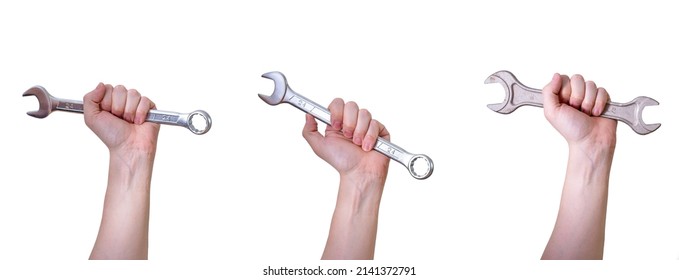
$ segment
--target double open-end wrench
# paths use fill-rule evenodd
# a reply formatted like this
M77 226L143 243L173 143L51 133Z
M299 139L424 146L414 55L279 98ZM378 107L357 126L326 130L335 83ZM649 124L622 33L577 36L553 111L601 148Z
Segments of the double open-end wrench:
M267 72L261 76L274 81L274 91L270 96L259 94L260 98L269 105L277 105L283 103L288 103L301 110L312 115L312 116L330 126L330 113L327 108L316 103L297 93L290 88L284 75L279 72ZM406 167L414 178L419 179L426 179L432 174L434 167L433 161L427 156L423 154L412 154L382 138L378 137L377 142L373 149L400 163ZM416 168L416 161L423 161L426 168L422 171Z
M206 112L201 110L194 111L190 113L180 113L156 110L150 110L146 117L146 121L162 124L172 125L185 127L195 134L200 135L207 133L210 130L212 122L210 115ZM40 86L34 86L26 91L22 96L34 96L38 99L39 105L39 110L27 112L28 115L38 118L44 118L54 111L63 111L77 113L83 113L83 101L56 98L50 95L44 87ZM204 118L204 124L193 122L196 116Z
M487 77L485 84L498 83L504 87L506 94L503 103L492 104L488 104L487 107L496 112L504 114L510 114L519 107L526 105L538 107L543 107L543 98L541 90L528 87L519 82L517 78L510 71L499 71ZM643 122L642 115L643 109L647 106L659 105L659 102L649 97L641 96L627 103L618 103L609 101L601 116L607 118L618 120L623 122L630 126L635 132L641 135L649 134L659 128L662 124L647 124Z

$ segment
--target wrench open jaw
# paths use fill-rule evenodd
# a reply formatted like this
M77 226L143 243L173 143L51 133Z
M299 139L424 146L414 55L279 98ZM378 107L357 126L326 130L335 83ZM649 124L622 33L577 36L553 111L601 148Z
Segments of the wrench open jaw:
M485 80L485 84L497 83L503 86L506 94L503 103L487 104L488 108L498 113L507 114L511 113L520 107L526 105L538 107L543 107L543 98L541 90L528 87L522 84L511 72L502 70L491 75ZM654 124L645 124L642 117L643 109L647 106L652 106L659 105L659 102L649 97L643 96L639 96L630 102L624 103L609 102L601 115L603 117L618 120L623 122L630 126L635 132L641 135L645 135L655 131L662 125L658 123Z
M259 94L258 95L263 101L270 105L277 105L283 103L288 87L287 81L285 76L281 72L273 71L274 72L269 72L262 75L262 77L272 80L274 83L274 92L270 96Z
M44 118L48 116L52 112L55 105L57 104L52 105L52 96L48 93L46 89L41 86L34 86L26 91L22 96L35 96L39 103L39 109L35 111L31 111L27 112L28 115L37 118Z
M327 108L301 95L290 88L284 75L279 72L269 72L262 75L262 77L272 80L275 87L273 93L269 96L261 94L258 95L264 102L270 105L277 105L283 103L287 103L312 116L330 126L330 113ZM412 177L421 180L428 178L432 174L434 167L433 161L427 156L423 154L412 154L400 147L380 137L379 136L373 149L394 160L400 163L408 169Z
M535 96L526 100L519 98L515 95L515 87L519 87L522 92L531 89L524 86L518 80L510 71L498 71L487 78L484 82L485 84L498 83L504 87L506 95L502 103L488 104L487 107L496 112L504 114L510 114L518 108L525 105L532 105L540 107L542 106L542 96ZM539 104L531 103L527 101L535 99L539 99Z
M654 106L659 105L659 102L649 97L643 96L639 96L629 102L620 104L619 102L616 107L621 107L628 110L633 112L633 118L617 118L631 127L634 131L641 135L648 134L658 129L661 125L660 123L646 124L643 120L642 115L643 111L646 106ZM617 109L609 104L607 110L615 114ZM606 115L606 110L602 116L608 116Z

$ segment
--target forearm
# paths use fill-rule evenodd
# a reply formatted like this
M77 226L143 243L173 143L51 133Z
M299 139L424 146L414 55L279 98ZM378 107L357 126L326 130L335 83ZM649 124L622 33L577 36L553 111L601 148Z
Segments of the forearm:
M605 225L608 191L609 177L611 169L614 145L603 145L596 148L584 149L578 146L570 146L566 179L564 184L558 216L554 230L543 254L543 259L602 259L605 233Z
M111 152L109 170L108 187L107 187L102 218L98 236L91 254L90 259L147 259L148 251L148 235L150 188L151 177L155 152L141 151L136 151L129 153L121 153Z
M366 177L341 177L336 207L334 212L326 245L322 258L327 259L373 259L376 239L379 207L384 185L384 179L370 179Z

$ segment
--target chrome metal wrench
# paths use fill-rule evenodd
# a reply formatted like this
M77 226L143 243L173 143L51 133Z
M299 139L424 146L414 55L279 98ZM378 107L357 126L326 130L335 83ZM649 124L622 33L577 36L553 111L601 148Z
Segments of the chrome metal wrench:
M526 105L538 107L543 107L543 98L541 90L528 87L522 84L511 72L502 70L491 75L485 80L485 84L498 83L504 87L506 94L504 102L495 104L488 104L487 107L496 112L504 114L508 114L520 107ZM643 109L647 106L659 105L659 102L649 97L639 96L630 102L624 103L609 102L601 115L603 117L613 119L624 122L628 125L637 133L641 135L649 134L659 128L662 124L647 124L643 122L642 115Z
M180 113L156 110L150 110L146 117L146 121L162 124L172 125L185 127L195 134L200 135L207 133L210 130L212 122L210 115L206 111L199 110L188 113ZM34 96L38 99L39 105L39 110L27 112L28 115L38 118L44 118L54 111L63 111L77 113L83 113L83 101L56 98L50 95L44 87L40 86L34 86L26 91L22 96ZM203 118L204 122L199 124L193 119L197 116Z
M290 104L304 112L311 114L317 119L330 126L330 113L327 108L297 93L290 88L284 75L279 72L267 72L261 76L274 81L274 91L270 96L259 94L260 98L269 105L277 105L282 103L286 103ZM426 179L433 173L434 165L432 159L423 154L412 154L406 151L402 148L378 136L376 145L373 149L402 164L408 169L412 177L419 179ZM424 170L420 170L416 166L418 161L424 161Z

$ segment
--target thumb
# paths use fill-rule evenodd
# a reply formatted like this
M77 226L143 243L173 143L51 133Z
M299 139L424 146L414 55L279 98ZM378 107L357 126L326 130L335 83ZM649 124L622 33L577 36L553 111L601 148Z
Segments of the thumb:
M318 154L318 151L321 147L324 138L318 130L318 125L316 121L312 115L306 113L306 121L302 132L303 136L310 146L315 153Z
M95 114L101 111L100 104L104 97L105 96L106 88L103 83L100 82L92 91L86 94L83 98L83 109L86 116Z
M543 97L543 104L545 115L548 115L558 107L560 102L559 99L559 95L561 88L562 82L560 74L556 73L553 76L551 81L544 87L542 91Z

